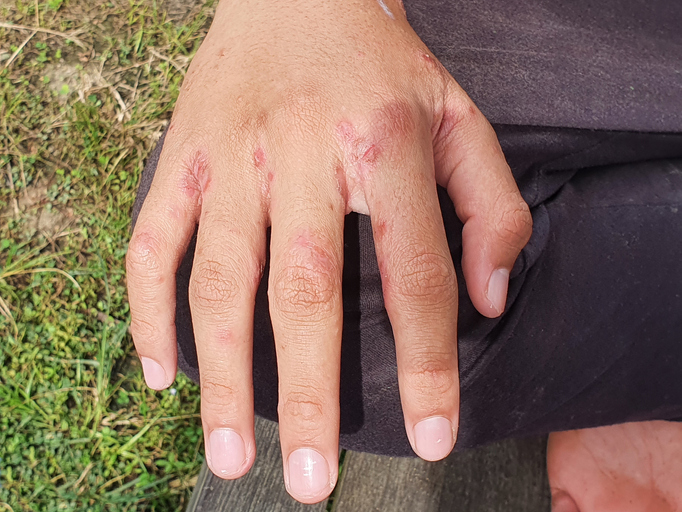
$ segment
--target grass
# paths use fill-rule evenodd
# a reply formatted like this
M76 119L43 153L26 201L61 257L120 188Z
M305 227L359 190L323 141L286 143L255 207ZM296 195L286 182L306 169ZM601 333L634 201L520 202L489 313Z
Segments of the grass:
M150 0L0 0L0 319L0 510L23 511L184 511L203 460L203 437L199 414L199 389L183 375L179 375L172 389L157 393L147 390L128 330L129 316L125 287L124 260L130 229L130 213L143 162L169 120L183 74L208 27L213 3L167 5ZM176 13L182 5L187 5L185 16ZM169 21L168 9L177 15Z
M98 0L0 0L0 511L185 511L204 457L198 387L180 373L171 389L155 393L146 387L130 335L123 263L130 232L130 215L143 163L169 120L185 70L207 30L214 10L213 0L170 0L165 4L149 0L106 1Z

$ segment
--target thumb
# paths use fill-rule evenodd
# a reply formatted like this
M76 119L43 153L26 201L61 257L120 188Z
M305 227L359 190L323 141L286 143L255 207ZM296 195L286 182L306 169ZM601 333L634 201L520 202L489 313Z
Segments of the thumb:
M476 309L485 316L492 318L499 316L504 310L506 302L509 274L517 257L530 238L532 231L532 219L528 206L522 198L492 127L467 95L453 80L444 105L442 120L434 141L434 155L437 182L446 188L454 204L458 216L464 225L462 236L463 242L462 268L469 295Z
M564 491L556 491L552 496L552 501L551 508L552 512L580 512L578 506L569 494Z

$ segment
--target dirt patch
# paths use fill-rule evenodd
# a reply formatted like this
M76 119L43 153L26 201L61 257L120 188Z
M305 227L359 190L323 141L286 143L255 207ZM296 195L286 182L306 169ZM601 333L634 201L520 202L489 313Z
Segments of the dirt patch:
M72 208L55 206L49 202L47 195L48 191L47 183L42 182L26 187L26 191L20 191L15 201L10 201L10 205L0 213L0 218L20 217L25 221L24 230L28 233L39 233L48 238L53 239L61 236L76 223L77 219Z
M95 63L89 63L82 69L78 69L78 65L74 63L62 62L47 66L44 75L49 81L47 85L50 90L54 91L62 102L66 102L73 93L78 94L80 100L84 101L87 94L93 87L101 87L105 84L98 67Z
M166 10L169 20L176 22L182 22L189 19L198 13L206 2L206 0L166 0L161 4L161 8Z

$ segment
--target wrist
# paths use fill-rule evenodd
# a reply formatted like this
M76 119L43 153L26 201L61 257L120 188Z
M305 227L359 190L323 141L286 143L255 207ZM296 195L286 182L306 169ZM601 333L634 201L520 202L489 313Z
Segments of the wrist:
M265 22L268 20L279 19L283 21L293 21L296 16L303 18L309 23L317 20L333 22L351 18L368 20L373 18L399 21L406 20L406 15L402 0L220 0L216 10L216 19L220 16L229 16L232 20L235 15L248 14L248 20Z

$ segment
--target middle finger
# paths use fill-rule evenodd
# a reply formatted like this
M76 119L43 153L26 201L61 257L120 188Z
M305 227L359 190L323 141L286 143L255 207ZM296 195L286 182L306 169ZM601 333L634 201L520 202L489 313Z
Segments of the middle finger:
M277 169L268 169L271 180L271 195L272 253L269 292L271 317L276 345L279 376L279 423L286 487L295 498L305 503L316 503L327 497L335 486L338 470L339 404L340 353L343 318L341 288L343 260L343 225L345 206L332 172L320 172L334 164L321 154L313 154L310 147L297 148L293 145L288 147L287 155L304 155L301 159L291 158Z

